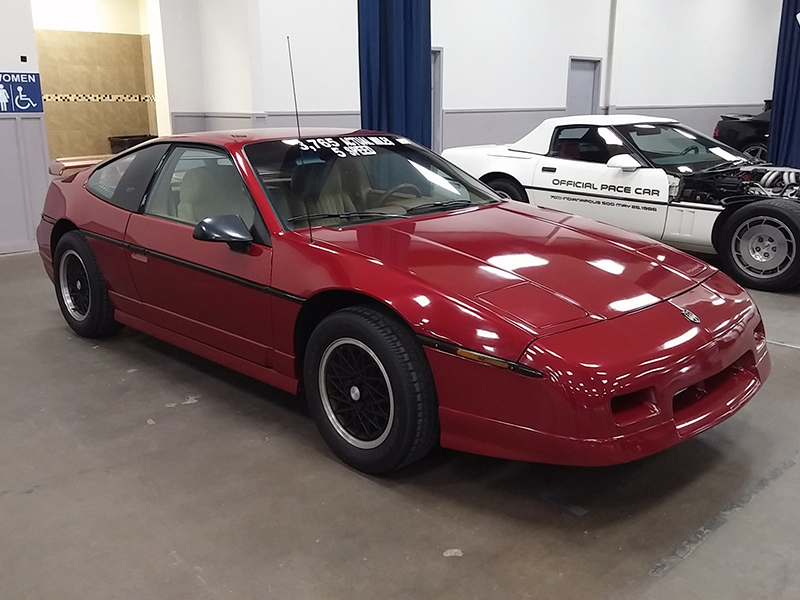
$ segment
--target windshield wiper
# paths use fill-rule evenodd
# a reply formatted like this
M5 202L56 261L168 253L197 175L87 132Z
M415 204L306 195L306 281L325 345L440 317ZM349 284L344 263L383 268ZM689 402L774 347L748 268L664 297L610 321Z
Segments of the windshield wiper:
M463 207L472 205L471 200L459 199L453 199L449 200L428 202L405 209L407 213L417 212L423 210L443 208L450 208Z
M744 159L739 159L735 160L729 160L717 165L714 165L705 169L702 169L696 173L710 173L735 169L748 164L748 161Z
M293 222L301 220L311 220L319 218L335 218L346 219L352 217L379 218L407 218L404 214L383 213L360 211L352 211L350 212L331 212L313 213L306 215L299 215L288 218L286 222Z

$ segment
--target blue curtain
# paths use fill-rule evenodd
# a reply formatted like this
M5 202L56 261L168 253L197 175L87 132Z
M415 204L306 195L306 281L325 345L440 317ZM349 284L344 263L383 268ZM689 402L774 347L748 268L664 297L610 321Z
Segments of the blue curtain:
M431 147L431 67L430 0L358 0L361 113L362 127L399 134Z
M780 26L770 128L769 159L777 165L800 168L800 24L796 15L800 12L800 0L784 0Z

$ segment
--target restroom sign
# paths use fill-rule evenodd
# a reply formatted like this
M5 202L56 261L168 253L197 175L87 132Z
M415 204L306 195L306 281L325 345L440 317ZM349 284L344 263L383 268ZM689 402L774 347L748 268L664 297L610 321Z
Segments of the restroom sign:
M39 73L10 73L0 72L0 113L39 113L43 112L42 98Z

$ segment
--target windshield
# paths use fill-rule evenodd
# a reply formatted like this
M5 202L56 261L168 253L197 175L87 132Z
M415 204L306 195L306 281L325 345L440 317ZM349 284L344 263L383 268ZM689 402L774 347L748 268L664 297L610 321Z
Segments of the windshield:
M338 227L383 219L405 218L431 212L461 209L500 201L497 195L484 185L468 176L433 153L403 138L375 135L322 137L263 142L247 145L245 152L255 170L276 214L288 230L318 225Z
M748 157L733 149L686 127L670 124L636 124L632 125L617 126L616 129L656 166L682 173L689 173L728 163L749 162Z

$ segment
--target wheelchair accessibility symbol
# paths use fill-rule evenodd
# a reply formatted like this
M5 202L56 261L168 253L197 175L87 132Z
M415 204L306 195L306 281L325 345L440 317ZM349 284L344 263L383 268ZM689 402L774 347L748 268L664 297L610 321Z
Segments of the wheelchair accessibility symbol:
M14 101L17 108L22 111L26 111L32 108L38 107L38 104L26 95L22 86L17 86L17 93L15 96Z
M41 90L38 73L0 73L0 113L43 113Z

